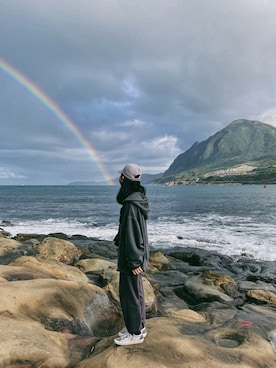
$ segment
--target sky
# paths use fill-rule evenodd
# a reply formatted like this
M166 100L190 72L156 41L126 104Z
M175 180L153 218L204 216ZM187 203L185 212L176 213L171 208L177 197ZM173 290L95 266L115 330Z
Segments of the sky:
M125 164L132 162L139 164L145 173L154 174L164 172L179 154L189 149L194 142L201 142L237 119L252 119L276 126L276 0L46 0L0 0L0 126L1 130L0 157L0 185L62 185L77 181L111 184Z

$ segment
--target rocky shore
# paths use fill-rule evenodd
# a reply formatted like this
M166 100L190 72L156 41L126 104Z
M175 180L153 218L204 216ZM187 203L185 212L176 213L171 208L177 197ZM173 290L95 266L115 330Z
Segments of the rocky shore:
M137 368L225 368L276 368L276 262L256 261L248 255L231 257L208 251L183 247L176 249L151 250L150 266L144 277L147 312L147 325L148 335L143 344L124 347L114 345L113 340L123 325L118 295L118 273L116 269L117 250L112 242L76 235L69 238L63 233L43 235L39 234L19 234L12 238L2 229L0 233L0 282L1 293L0 316L0 367L11 368L23 367L56 368Z

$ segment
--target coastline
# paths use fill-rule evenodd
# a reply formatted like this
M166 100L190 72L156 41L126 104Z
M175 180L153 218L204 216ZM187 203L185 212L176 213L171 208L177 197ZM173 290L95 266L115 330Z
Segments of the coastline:
M22 359L28 361L30 367L42 362L47 367L74 367L78 368L103 367L129 367L130 361L133 367L144 365L153 368L162 366L166 368L179 367L183 362L195 368L241 367L245 368L276 367L276 261L258 261L246 255L229 257L215 252L195 248L151 249L150 269L143 275L147 308L147 324L148 335L143 344L131 347L116 347L112 340L123 325L118 296L118 273L116 269L117 250L113 242L77 235L70 237L62 233L45 235L39 234L18 234L12 238L0 231L0 277L2 292L0 325L5 334L1 337L0 352L4 359L0 366L22 367ZM4 346L9 346L4 355Z

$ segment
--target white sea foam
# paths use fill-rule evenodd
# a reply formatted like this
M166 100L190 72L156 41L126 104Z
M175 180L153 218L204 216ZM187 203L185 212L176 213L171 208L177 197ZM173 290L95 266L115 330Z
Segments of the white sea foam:
M271 260L276 260L274 239L276 238L276 229L270 224L253 224L247 219L241 219L229 216L224 218L212 215L204 218L186 219L181 220L164 218L148 222L148 232L150 244L155 248L168 248L176 246L193 247L216 251L228 255L240 255L243 253L251 254L255 259ZM39 234L46 234L61 232L70 236L79 234L104 240L113 240L119 227L114 223L99 225L95 223L78 221L65 219L48 219L41 221L25 221L19 222L11 226L5 226L5 230L13 236L20 233Z

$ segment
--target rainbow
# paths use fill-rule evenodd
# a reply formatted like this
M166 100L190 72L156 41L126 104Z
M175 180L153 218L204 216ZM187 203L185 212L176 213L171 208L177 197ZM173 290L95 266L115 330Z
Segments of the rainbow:
M29 92L41 103L50 111L54 114L56 118L64 124L70 130L80 143L88 152L91 157L98 167L105 179L109 185L114 185L114 182L103 163L95 149L82 133L73 121L63 112L59 106L36 85L29 79L19 71L2 59L0 57L0 69L12 78L26 90Z

